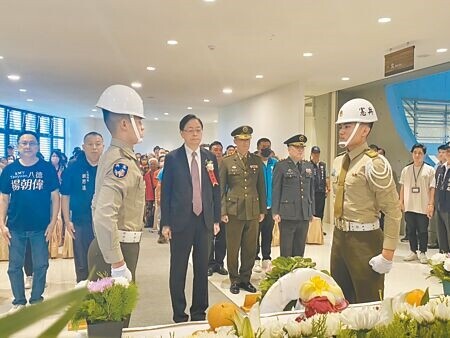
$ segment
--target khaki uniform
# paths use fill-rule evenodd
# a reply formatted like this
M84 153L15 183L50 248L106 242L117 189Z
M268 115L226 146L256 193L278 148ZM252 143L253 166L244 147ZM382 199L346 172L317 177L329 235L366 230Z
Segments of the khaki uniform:
M259 156L249 153L247 155L247 165L245 166L243 160L238 153L234 154L224 158L220 166L221 206L221 215L228 215L229 219L226 232L227 252L227 265L229 272L231 282L245 283L249 282L256 254L256 249L259 227L259 214L267 214L266 203L265 182L263 170L263 164ZM238 273L238 259L239 249L241 252L241 266Z
M342 219L335 220L335 228L331 253L331 273L333 277L343 290L344 294L350 303L375 301L379 300L379 291L384 292L384 275L373 271L369 264L371 258L381 253L383 248L395 250L398 242L401 214L398 195L389 165L376 152L370 151L368 145L364 143L348 153L350 160L349 168L345 177ZM335 192L344 156L340 155L334 160L331 179ZM373 224L378 222L380 210L385 214L385 220L384 233L380 229L370 230ZM348 231L349 224L345 221L359 223L359 227L369 231Z
M132 148L121 141L113 138L110 147L102 156L99 163L96 178L95 192L92 203L94 232L96 237L89 248L89 270L95 266L97 272L110 274L110 264L125 260L135 280L135 272L139 250L139 240L134 241L133 239L122 240L119 230L127 232L137 232L135 237L139 238L139 233L143 228L143 218L145 203L145 183Z

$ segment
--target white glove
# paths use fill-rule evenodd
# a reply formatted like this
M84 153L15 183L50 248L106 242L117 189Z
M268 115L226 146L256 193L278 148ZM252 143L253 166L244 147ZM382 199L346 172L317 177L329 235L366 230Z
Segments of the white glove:
M369 264L375 272L379 273L380 274L384 274L388 273L391 269L393 264L393 262L386 259L381 254L378 255L370 259Z
M132 280L132 274L130 270L127 267L126 262L125 264L117 268L112 268L111 266L111 277L123 277L127 279L127 280L131 282Z

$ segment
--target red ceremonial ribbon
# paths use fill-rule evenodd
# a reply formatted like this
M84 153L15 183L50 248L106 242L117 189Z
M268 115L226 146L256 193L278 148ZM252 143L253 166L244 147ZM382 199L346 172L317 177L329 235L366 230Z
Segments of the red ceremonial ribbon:
M214 188L214 186L218 186L219 185L217 179L213 170L208 170L209 177L211 182L213 186Z

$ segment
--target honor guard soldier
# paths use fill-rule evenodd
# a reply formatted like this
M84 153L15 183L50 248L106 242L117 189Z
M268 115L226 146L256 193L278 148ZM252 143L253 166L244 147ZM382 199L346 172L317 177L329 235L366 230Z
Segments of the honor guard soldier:
M279 162L275 165L273 176L272 205L273 220L279 223L280 235L280 255L284 257L300 256L304 256L306 240L309 226L309 222L312 218L315 206L314 195L314 167L310 162L304 161L304 150L307 139L305 135L300 134L292 137L284 142L288 147L289 157Z
M145 185L133 147L136 144L142 141L144 128L142 122L144 118L142 99L134 89L121 85L114 85L107 88L100 97L96 107L102 108L105 124L112 137L111 144L99 161L95 185L95 192L92 205L95 237L90 246L88 257L88 264L90 271L94 266L96 272L109 274L113 277L124 277L131 281L135 279L135 273L139 251L139 244L142 234L145 197ZM95 274L94 279L99 278Z
M330 268L332 276L341 287L347 300L351 303L358 303L376 301L380 299L380 295L384 290L384 275L392 269L392 261L399 237L399 229L401 217L399 198L393 178L391 166L385 157L368 148L367 138L377 117L374 107L369 101L358 98L349 101L343 105L338 114L337 124L339 129L339 146L346 149L346 152L337 157L333 162L332 180L335 197L334 209L335 227L332 244ZM380 228L379 219L380 209L385 215L385 225L384 234Z
M231 283L230 292L236 295L242 289L251 292L256 292L256 288L250 283L250 279L255 258L259 226L267 211L266 206L265 180L263 170L263 164L259 156L249 153L250 142L253 129L247 125L235 129L231 134L236 145L236 153L224 158L220 167L220 181L222 201L221 206L222 221L226 223L227 263ZM238 261L239 250L241 266L238 270Z

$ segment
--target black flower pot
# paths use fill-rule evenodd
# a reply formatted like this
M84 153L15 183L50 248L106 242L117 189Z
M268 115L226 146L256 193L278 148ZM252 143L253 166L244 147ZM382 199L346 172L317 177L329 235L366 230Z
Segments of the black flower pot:
M88 336L90 338L122 338L122 333L123 323L122 321L118 322L114 321L108 321L106 322L99 322L94 324L88 322L87 328Z

